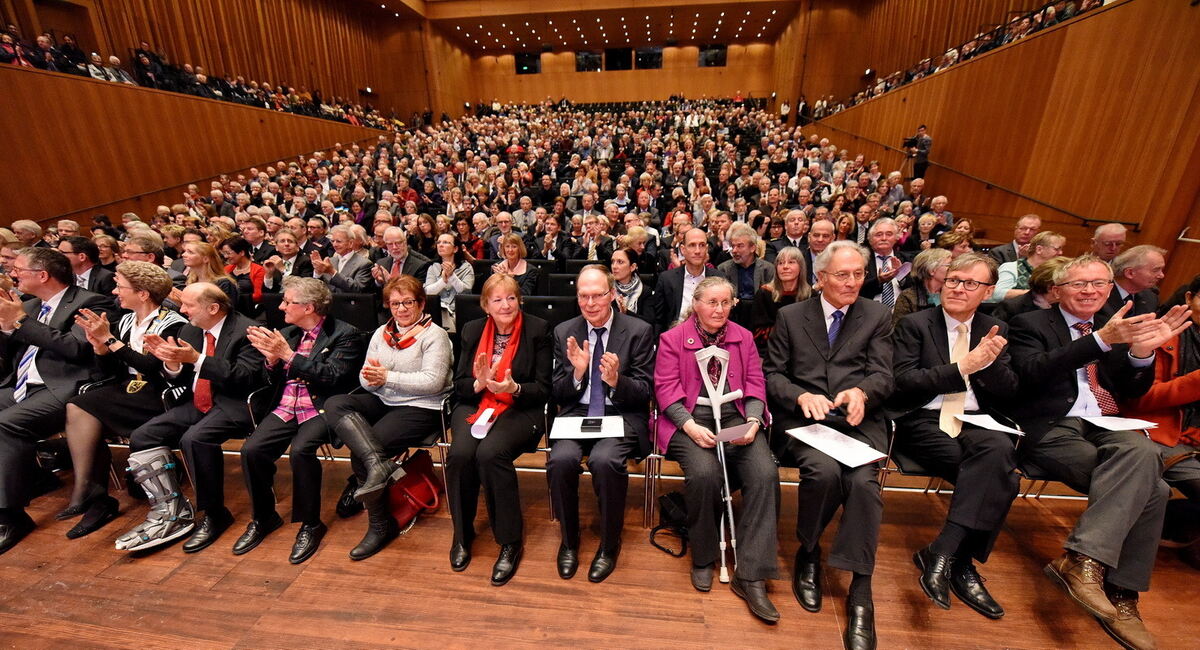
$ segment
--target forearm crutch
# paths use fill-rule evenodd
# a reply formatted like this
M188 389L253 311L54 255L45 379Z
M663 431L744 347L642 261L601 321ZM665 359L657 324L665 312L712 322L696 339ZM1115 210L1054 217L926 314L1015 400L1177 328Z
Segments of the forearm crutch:
M717 435L721 429L721 410L724 405L742 398L744 393L740 390L722 394L719 388L725 386L728 368L729 353L713 345L696 352L696 358L707 395L697 398L697 404L711 406ZM737 565L737 552L736 529L732 505L732 493L729 481L723 442L717 441L716 451L723 478L723 492L722 497L725 507L719 522L720 573L719 578L723 584L730 581L725 552L727 547L725 532L726 519L730 530L728 548L732 550L734 569ZM715 358L718 362L720 368L718 384L714 385L707 371L709 361Z

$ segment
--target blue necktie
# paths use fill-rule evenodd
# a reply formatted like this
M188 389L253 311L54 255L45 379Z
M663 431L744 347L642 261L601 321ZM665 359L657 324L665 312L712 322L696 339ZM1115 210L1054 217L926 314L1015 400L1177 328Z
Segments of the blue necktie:
M828 340L830 348L832 348L839 334L844 315L840 310L836 310L832 315L833 320L828 331Z
M18 365L17 374L17 379L13 395L14 402L21 402L27 395L27 383L29 376L30 370L34 362L34 358L38 350L37 346L29 345L23 355ZM42 303L37 320L42 323L51 310L49 304Z
M606 330L605 326L593 329L596 335L596 341L593 351L589 381L589 396L588 417L600 417L605 415L605 397L604 384L601 378L600 363L605 351L602 337Z

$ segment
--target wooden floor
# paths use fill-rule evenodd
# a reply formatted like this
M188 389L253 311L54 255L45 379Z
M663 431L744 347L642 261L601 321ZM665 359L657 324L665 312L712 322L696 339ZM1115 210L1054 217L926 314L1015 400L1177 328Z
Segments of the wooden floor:
M549 521L544 474L528 472L520 474L527 527L525 560L510 585L494 589L487 580L497 551L486 531L476 540L474 561L462 575L451 572L447 558L452 526L444 507L372 559L352 563L346 555L365 530L365 516L339 521L331 510L349 469L346 463L326 463L325 501L330 532L315 558L297 568L286 561L297 525L287 525L246 556L234 557L229 549L248 519L249 507L236 458L226 458L228 502L238 521L214 547L188 556L176 545L142 558L113 550L113 540L140 520L145 507L124 497L122 518L88 538L69 542L64 535L74 522L55 522L52 515L65 505L66 488L36 501L30 511L41 527L0 561L0 646L26 648L301 648L582 646L586 647L839 648L847 577L839 571L826 571L824 610L814 615L799 608L788 583L794 551L795 487L785 487L781 514L780 579L772 584L772 598L784 617L777 626L760 623L725 585L715 584L711 594L699 594L689 584L687 559L674 559L650 546L641 525L641 480L632 479L624 547L617 572L599 586L586 581L586 568L596 545L595 531L584 531L581 572L570 582L557 577L553 562L559 539L557 525ZM1075 607L1042 575L1041 567L1060 552L1059 545L1085 503L1076 499L1017 500L992 560L981 569L993 594L1008 612L1004 620L989 621L955 600L950 612L935 608L920 591L910 556L937 533L949 503L946 495L887 491L885 513L874 591L881 648L1116 648L1095 622ZM1200 576L1164 549L1159 557L1153 590L1142 598L1142 611L1161 648L1197 648L1193 616ZM281 514L287 519L291 477L284 462L277 482ZM595 510L585 498L583 517L590 522ZM580 491L591 490L585 475Z

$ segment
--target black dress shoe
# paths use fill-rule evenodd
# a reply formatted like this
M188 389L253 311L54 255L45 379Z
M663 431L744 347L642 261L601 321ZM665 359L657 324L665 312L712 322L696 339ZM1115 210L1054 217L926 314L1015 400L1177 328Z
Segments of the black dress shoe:
M847 602L847 627L844 639L844 647L848 650L875 650L876 644L873 605L853 605Z
M806 554L802 549L797 552L792 584L794 596L804 609L810 612L819 612L822 605L820 554L818 549Z
M232 514L226 510L212 514L206 513L203 519L189 538L183 545L182 550L186 553L194 553L202 550L213 544L228 528L233 522Z
M559 576L564 580L571 579L576 573L578 566L578 549L562 544L558 550L557 559L557 568Z
M978 573L973 564L968 561L953 563L950 570L950 586L952 591L959 600L981 614L991 619L1001 619L1004 615L1004 610L991 596L983 584L984 580Z
M25 537L37 527L34 522L22 509L17 515L13 516L4 523L0 523L0 554L3 554L15 546Z
M65 534L68 539L76 539L92 533L100 529L113 520L119 515L119 503L115 498L106 495L100 499L93 501L84 513L83 518Z
M455 542L450 550L450 561L452 570L456 572L462 572L469 566L471 559L470 545L459 542Z
M289 563L294 564L300 564L312 557L318 549L321 541L327 532L327 528L321 521L316 524L302 524L298 532L289 557Z
M602 545L597 551L595 556L591 564L588 576L589 582L598 583L604 581L615 570L620 550L619 546L614 550L606 550Z
M780 618L780 614L771 602L766 593L766 584L765 580L750 581L739 578L735 576L731 586L734 593L746 602L752 614L764 621L772 624L777 622Z
M922 572L919 578L919 584L926 595L939 607L943 609L950 609L950 603L949 595L950 569L954 557L933 552L929 546L914 553L913 562Z
M359 482L356 475L351 474L347 481L347 483L336 504L336 513L341 518L348 518L357 514L364 509L364 505L353 497L359 486Z
M523 554L523 546L520 542L513 544L506 544L501 546L499 555L494 565L490 583L494 586L501 586L507 583L515 574Z
M272 532L282 526L283 522L281 518L276 512L273 516L263 521L255 519L249 522L244 532L235 542L232 549L233 555L242 555L254 549Z
M690 575L692 586L698 591L706 593L710 591L712 586L713 569L713 565L709 565L699 566L693 565L691 569Z

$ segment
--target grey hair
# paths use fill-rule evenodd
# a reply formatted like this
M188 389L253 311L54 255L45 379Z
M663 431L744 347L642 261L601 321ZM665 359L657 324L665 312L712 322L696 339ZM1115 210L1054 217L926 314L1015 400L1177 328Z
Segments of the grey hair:
M760 238L758 234L753 228L746 224L741 222L736 222L729 228L728 237L730 241L736 238L748 239L752 247L757 247Z
M1131 248L1123 252L1113 259L1111 263L1115 275L1120 277L1125 270L1142 266L1146 263L1146 257L1152 253L1156 253L1165 257L1167 250L1153 245L1143 244Z
M898 226L895 221L895 220L889 217L882 217L873 222L868 232L870 235L875 229L881 225L891 225L898 228Z
M732 297L736 298L736 293L732 284L728 280L723 277L717 276L709 276L699 283L693 293L692 298L693 301L699 300L701 295L708 290L717 287L722 287L728 289Z
M1109 232L1118 233L1124 233L1128 231L1125 226L1119 223L1106 223L1097 227L1094 232L1094 237L1098 237L1103 233Z
M837 240L829 244L824 251L821 252L813 262L814 273L819 273L824 271L832 260L833 256L840 250L852 250L858 253L862 257L864 270L871 257L867 249L850 240Z
M323 281L313 277L304 277L291 275L284 279L283 284L284 291L293 290L297 293L297 302L312 304L316 313L322 315L327 314L332 301L332 294L328 285Z
M1111 280L1113 276L1112 267L1106 262L1097 256L1091 253L1087 253L1071 259L1056 269L1053 275L1053 283L1056 285L1063 283L1071 270L1075 268L1085 267L1094 264L1102 264L1108 271L1108 279Z
M930 248L919 253L914 259L912 263L912 273L915 278L923 280L931 277L936 269L951 258L952 254L949 249L939 248Z

